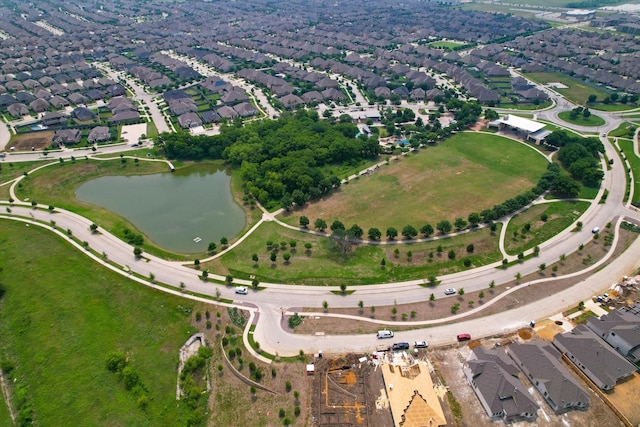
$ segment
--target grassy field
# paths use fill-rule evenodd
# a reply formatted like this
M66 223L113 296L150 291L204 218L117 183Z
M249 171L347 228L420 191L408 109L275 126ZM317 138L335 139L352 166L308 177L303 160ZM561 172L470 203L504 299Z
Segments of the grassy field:
M15 374L26 387L39 425L57 426L72 425L95 426L168 426L183 425L190 411L175 399L178 349L194 330L189 313L193 306L190 302L147 289L93 263L61 239L38 227L25 228L25 224L1 221L0 277L7 290L0 304L0 348L2 355L15 363ZM105 356L115 350L126 352L131 367L138 371L151 399L146 409L139 408L133 394L127 390L117 376L105 369Z
M452 41L448 41L443 40L434 42L428 44L428 46L435 48L439 48L451 50L464 46L466 43Z
M532 248L540 244L554 236L566 228L578 218L589 206L589 202L554 202L552 203L536 205L531 207L527 210L512 218L507 227L505 238L505 248L509 254L514 255ZM530 231L523 234L523 229L526 224L530 224ZM542 214L546 214L548 218L546 222L541 220ZM517 236L513 235L517 230Z
M624 122L619 125L619 127L611 131L607 135L610 137L617 137L628 138L633 139L636 127L636 126L628 122Z
M526 77L541 84L556 83L556 82L561 83L569 88L563 89L553 89L575 103L578 104L583 104L587 102L589 95L593 94L597 95L598 99L603 99L610 94L601 88L595 86L591 86L579 80L559 73L540 72L538 73L526 73Z
M638 207L640 204L640 159L635 154L633 148L633 142L629 140L619 139L618 144L625 154L631 166L635 182L634 183L634 193L632 203Z
M13 162L7 160L0 162L0 183L6 182L18 177L24 173L29 171L37 167L47 163L51 163L51 161L47 161L43 162L39 161L31 162Z
M274 223L264 223L246 240L239 246L218 260L201 265L202 269L208 268L223 274L230 274L234 277L247 279L253 274L260 281L309 285L329 285L336 286L342 283L356 285L414 279L464 270L463 259L470 258L473 267L500 260L496 236L491 236L488 229L483 229L457 237L422 243L406 244L400 242L390 245L366 245L354 246L344 255L329 238L299 232L284 228ZM270 262L270 250L265 243L270 240L277 246L277 258L275 263ZM287 264L283 258L283 252L290 252L291 258ZM448 260L448 250L453 250L456 255L454 260ZM474 245L474 253L467 253L467 247L470 243ZM256 266L252 260L252 254L258 254L259 260ZM296 240L296 247L293 251L288 243L292 240ZM381 268L381 262L384 257L386 264L385 269ZM305 243L311 243L311 249L305 250ZM285 249L279 247L281 242L286 242ZM438 254L437 247L442 245L442 252ZM412 257L407 256L410 250Z
M434 225L445 218L451 222L458 217L467 218L469 213L483 210L534 187L540 175L544 172L547 162L539 152L527 146L499 136L467 132L457 134L437 146L421 149L419 154L410 154L383 166L372 175L358 178L323 200L306 206L282 219L297 226L299 215L306 215L313 223L316 218L323 218L329 225L337 218L348 227L356 223L366 231L371 227L378 227L383 231L392 226L400 230L409 223L419 229L425 222Z
M582 126L586 126L595 127L601 126L605 124L605 120L599 116L592 114L588 117L584 117L584 116L580 114L575 118L571 118L571 111L563 111L558 114L558 117L562 120L566 122Z

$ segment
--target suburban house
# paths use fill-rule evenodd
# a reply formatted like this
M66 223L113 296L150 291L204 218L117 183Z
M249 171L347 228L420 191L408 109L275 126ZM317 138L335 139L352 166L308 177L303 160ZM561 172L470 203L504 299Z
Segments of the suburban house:
M72 145L76 144L80 141L81 137L81 133L79 129L63 129L56 131L52 139L52 143L54 146L67 145Z
M202 126L202 121L198 115L194 112L186 112L178 117L178 121L181 128L186 129L195 127Z
M572 375L560 362L561 355L550 342L538 340L524 343L514 343L508 346L507 352L545 399L557 415L573 409L580 409L584 410L588 408L590 399L588 394L578 383Z
M48 126L53 126L63 124L67 122L67 115L63 113L59 112L48 112L43 115L41 120L42 120L43 125Z
M553 344L587 376L597 386L603 390L611 390L620 381L634 374L636 367L619 354L603 341L590 329L582 323L569 332L558 334L554 337Z
M94 143L109 140L110 138L109 128L105 126L97 126L91 130L87 138L89 143Z
M527 391L527 386L518 378L519 369L502 348L487 350L479 346L472 350L472 354L463 370L464 374L490 419L494 421L501 420L507 423L527 420L532 421L536 419L538 407L534 399Z
M586 325L595 333L631 362L637 364L640 360L640 317L629 312L616 310L608 313L598 318L593 317L588 320Z

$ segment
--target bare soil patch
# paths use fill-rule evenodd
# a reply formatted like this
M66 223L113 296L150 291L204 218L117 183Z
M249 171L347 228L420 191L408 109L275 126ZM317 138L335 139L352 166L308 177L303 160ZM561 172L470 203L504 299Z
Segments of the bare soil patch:
M328 308L331 313L341 313L370 318L399 321L394 330L415 329L410 326L402 327L403 313L407 320L428 320L445 318L451 315L451 307L455 302L460 305L459 314L486 303L514 286L519 287L517 291L498 301L486 309L465 318L467 320L482 317L528 304L573 285L592 274L588 273L570 278L561 278L540 284L521 286L530 281L546 277L550 278L582 270L602 258L609 249L604 243L604 238L589 243L580 251L567 255L564 261L557 261L558 270L553 272L553 265L548 266L543 272L537 272L491 289L466 293L462 296L431 302L427 301L396 305L397 315L392 315L393 305L375 307L375 313L371 313L370 307L358 308ZM379 329L378 325L360 321L325 317L313 318L305 317L301 325L296 328L294 333L312 334L318 331L330 331L334 334L372 333ZM639 235L621 229L619 242L614 252L614 258L624 251ZM425 287L425 296L442 290L437 287ZM306 311L318 311L318 307L309 307L298 310L302 314ZM484 292L484 297L480 299L480 292ZM517 266L511 268L516 274ZM471 306L468 301L474 302Z
M311 407L312 421L310 425L319 427L340 426L387 427L393 426L390 409L385 403L386 395L381 370L365 362L361 363L358 359L363 355L348 354L346 355L326 355L321 359L317 359L315 365L315 373L312 378L311 389Z
M10 143L8 147L15 147L15 151L30 151L32 147L36 150L41 150L50 145L55 132L53 131L40 131L42 132L24 134L15 136Z

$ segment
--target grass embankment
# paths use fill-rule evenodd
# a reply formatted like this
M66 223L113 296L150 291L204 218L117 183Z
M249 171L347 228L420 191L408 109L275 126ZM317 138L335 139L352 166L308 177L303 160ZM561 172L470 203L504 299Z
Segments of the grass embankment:
M626 157L631 167L633 175L634 183L634 190L632 203L636 206L640 206L640 158L636 156L633 147L633 142L629 140L623 139L619 139L618 144Z
M607 133L607 137L617 137L633 139L635 133L636 125L629 122L623 122L615 129Z
M299 215L305 215L314 223L315 219L322 218L330 225L336 218L349 227L354 223L366 230L371 227L378 227L384 234L387 227L394 227L400 230L409 223L418 229L427 222L434 226L441 220L453 221L458 217L467 218L470 212L479 212L533 188L546 168L547 161L539 152L526 145L495 135L467 132L457 134L436 146L421 149L418 154L410 154L391 161L388 166L383 166L372 175L360 177L323 200L306 206L282 220L297 226Z
M62 240L37 227L26 228L24 224L0 220L1 249L0 254L1 278L6 291L0 303L0 347L3 356L15 363L14 373L19 383L25 385L39 425L82 425L89 426L112 425L182 425L191 411L175 399L178 353L179 348L193 331L190 313L193 303L145 288L103 268L89 260ZM116 374L111 373L105 368L106 354L118 350L126 353L130 366L138 372L150 399L147 409L141 409L133 393L126 390Z
M556 235L573 223L589 206L589 202L554 202L543 204L535 205L523 212L513 217L507 226L505 238L505 249L509 254L514 255L532 248L540 244ZM546 215L546 221L542 220L543 215ZM529 231L526 230L526 224L529 224Z
M570 123L577 125L583 126L596 127L601 126L605 124L605 120L599 116L592 114L587 117L579 113L576 117L571 117L571 111L563 111L558 114L558 117L565 122Z
M464 259L472 261L469 268L497 261L501 258L498 248L497 236L491 236L487 228L456 237L421 243L407 244L400 242L390 245L365 245L353 246L345 255L329 237L317 236L284 228L274 223L264 223L244 242L219 260L201 264L202 270L207 268L222 274L230 273L233 277L247 279L254 274L259 281L308 285L356 285L406 280L450 273L466 269ZM283 257L285 251L292 256L287 264ZM448 259L449 250L454 250L455 260ZM277 252L275 264L270 259L271 252ZM267 248L266 241L272 241L275 248ZM296 240L295 250L290 247L290 240ZM467 246L473 243L473 252L467 252ZM260 258L256 264L252 259L254 253ZM308 251L305 247L306 243L312 244ZM383 269L381 263L384 258L386 264ZM442 246L442 251L438 253L438 246ZM281 242L286 242L283 248Z
M576 104L581 105L586 103L590 95L595 94L600 101L610 95L608 92L594 85L589 85L577 79L559 73L545 72L538 72L534 73L526 73L526 77L540 84L560 83L568 88L554 88L554 90ZM589 108L598 108L597 105L589 104Z

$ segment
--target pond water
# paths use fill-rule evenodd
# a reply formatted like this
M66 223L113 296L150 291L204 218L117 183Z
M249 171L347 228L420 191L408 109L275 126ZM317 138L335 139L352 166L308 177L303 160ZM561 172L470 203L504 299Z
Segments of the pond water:
M243 210L233 199L230 186L231 173L225 168L212 165L197 165L171 173L136 176L106 176L85 183L76 190L76 198L103 207L127 219L157 245L168 250L183 253L191 253L205 251L210 242L214 242L219 246L220 237L232 238L241 231L245 223L245 216Z

